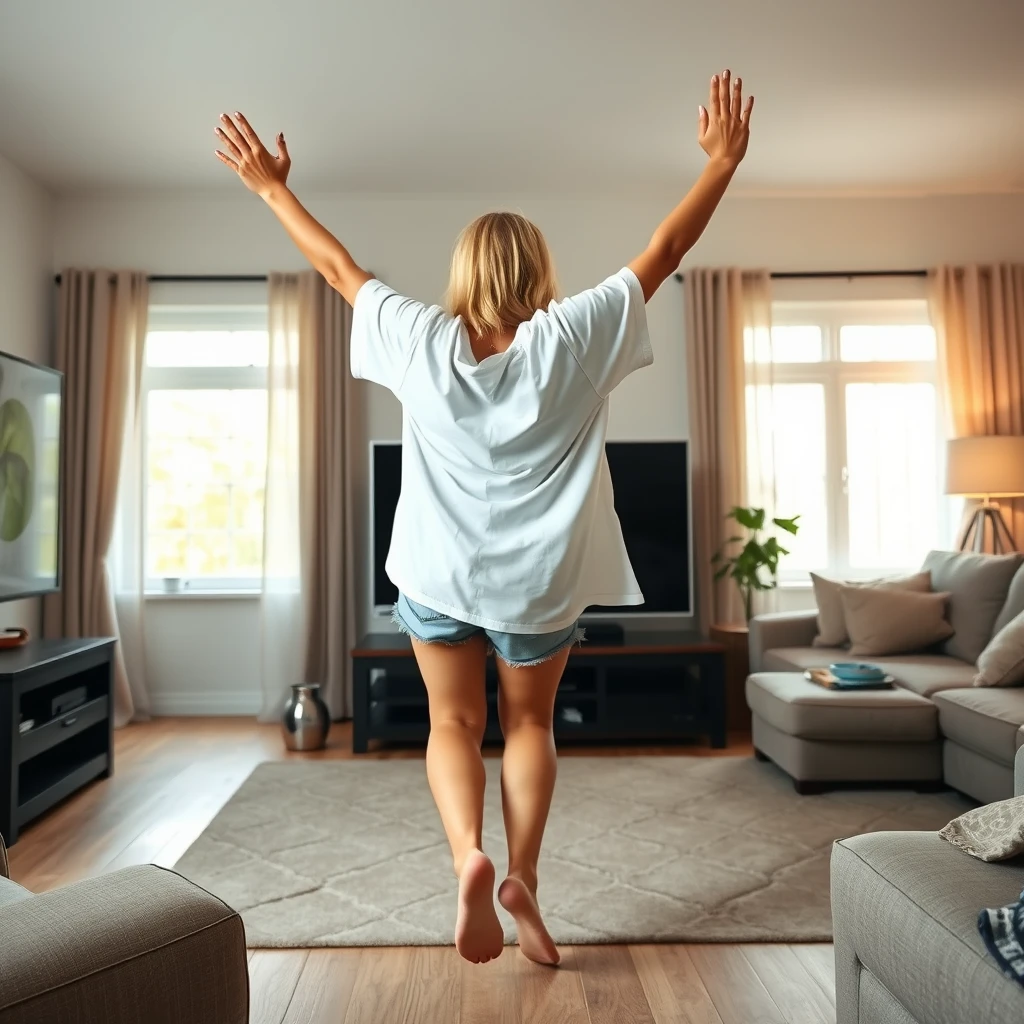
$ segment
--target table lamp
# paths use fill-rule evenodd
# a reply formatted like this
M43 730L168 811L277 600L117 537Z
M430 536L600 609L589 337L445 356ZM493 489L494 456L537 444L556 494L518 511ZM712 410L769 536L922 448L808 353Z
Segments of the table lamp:
M1024 496L1024 436L977 436L952 439L947 444L946 493L982 499L965 521L959 544L960 550L967 550L973 536L973 550L979 552L985 551L985 526L991 527L994 553L1015 552L1016 543L993 498Z

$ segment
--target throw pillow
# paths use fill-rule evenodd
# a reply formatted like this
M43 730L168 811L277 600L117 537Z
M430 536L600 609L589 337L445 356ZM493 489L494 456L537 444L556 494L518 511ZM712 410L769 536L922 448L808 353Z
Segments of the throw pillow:
M974 686L1015 686L1024 684L1024 610L997 633L978 659L979 674L974 678Z
M1024 564L1023 562L1011 581L1008 591L1006 601L993 627L993 634L1000 632L1013 619L1018 615L1024 612Z
M1021 554L997 555L956 552L933 551L926 558L923 568L931 571L934 590L950 592L948 618L955 631L943 649L946 654L974 665L992 637L995 623L1006 601L1010 583L1024 558Z
M850 654L860 657L903 654L922 651L950 636L953 629L944 616L949 593L930 593L857 587L843 587L840 592L851 641Z
M812 642L816 647L842 647L850 641L846 626L844 609L840 593L842 587L854 587L904 590L928 593L931 589L931 574L925 571L904 577L885 578L861 582L846 582L833 580L810 573L818 610L818 634Z
M1024 795L985 805L967 812L947 824L938 834L958 848L972 856L987 862L1002 860L1024 853Z

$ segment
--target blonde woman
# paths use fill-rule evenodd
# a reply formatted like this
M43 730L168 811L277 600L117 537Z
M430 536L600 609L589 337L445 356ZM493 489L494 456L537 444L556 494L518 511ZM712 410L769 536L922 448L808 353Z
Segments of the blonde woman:
M500 784L510 866L496 897L515 919L522 953L539 964L557 964L559 957L536 903L538 858L555 782L556 758L552 727L555 694L572 644L582 638L577 619L587 606L643 603L616 518L604 449L609 395L626 376L653 361L644 306L704 231L746 151L752 98L743 106L740 81L726 72L711 79L709 107L699 107L699 142L710 159L692 190L655 231L647 248L624 268L591 290L559 300L552 259L540 230L520 215L498 212L477 218L455 243L446 307L428 306L401 295L363 270L340 242L311 216L285 185L291 162L283 135L278 135L276 157L267 151L243 115L222 116L217 156L266 201L308 260L354 308L351 347L352 373L390 388L403 404L403 479L386 570L400 592L394 619L410 636L429 699L428 779L451 849L459 885L455 945L466 960L483 963L502 953L503 936L494 902L495 868L481 848L485 772L480 750L487 716L484 682L486 656L494 650L499 676L498 712L505 741Z

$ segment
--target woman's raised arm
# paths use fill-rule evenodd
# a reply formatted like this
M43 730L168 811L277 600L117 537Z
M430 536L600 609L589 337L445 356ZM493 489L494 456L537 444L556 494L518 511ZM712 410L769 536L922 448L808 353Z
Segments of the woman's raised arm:
M655 231L647 248L628 265L640 281L646 302L677 268L683 257L703 233L746 152L753 96L743 106L741 79L730 82L730 73L727 69L722 76L716 75L711 79L709 109L699 106L698 140L709 157L708 164L688 194Z
M278 156L270 154L242 114L236 112L234 120L226 114L221 115L221 125L214 131L227 152L216 151L216 156L226 165L236 172L247 188L261 196L278 218L302 253L333 287L352 305L361 286L372 277L354 261L345 246L313 217L285 185L291 163L283 133L277 136Z

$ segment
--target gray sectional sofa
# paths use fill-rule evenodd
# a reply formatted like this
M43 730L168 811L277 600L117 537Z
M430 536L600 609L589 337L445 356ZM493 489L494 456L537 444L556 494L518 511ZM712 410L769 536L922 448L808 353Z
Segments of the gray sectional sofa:
M811 646L817 632L817 612L757 616L750 623L750 677L746 686L755 748L791 774L801 792L842 781L943 782L983 803L1012 796L1015 751L1024 745L1024 687L975 687L976 659L991 637L1024 610L1024 556L933 552L924 565L932 571L932 589L951 593L947 616L957 632L939 648L917 654L864 659L882 666L898 680L898 690L839 695L802 680L804 670L850 659L845 649Z

